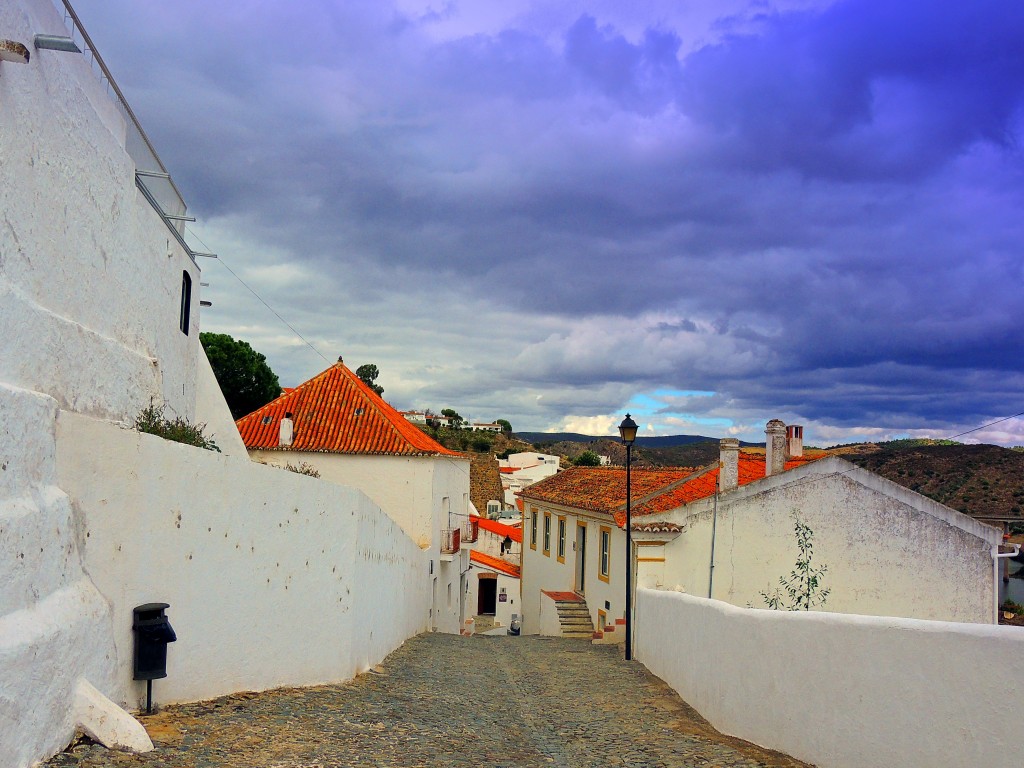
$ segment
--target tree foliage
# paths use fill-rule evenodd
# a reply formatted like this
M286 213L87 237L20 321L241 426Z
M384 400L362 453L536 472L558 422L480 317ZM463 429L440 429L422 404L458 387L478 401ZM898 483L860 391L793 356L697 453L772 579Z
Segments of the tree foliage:
M813 530L798 517L794 515L794 529L799 553L794 568L787 577L779 577L779 586L770 594L764 591L760 593L767 607L776 610L809 610L813 607L824 605L831 590L830 588L822 588L821 583L828 569L827 564L816 568L812 565L813 553Z
M355 372L358 378L378 395L381 396L384 390L382 386L376 384L375 382L379 375L378 367L375 364L369 363L358 367Z
M280 395L281 389L277 375L271 369L264 355L255 351L247 342L235 339L228 334L200 333L200 339L233 418L238 419L256 410Z
M597 467L601 465L600 457L597 453L591 450L585 450L578 454L573 462L576 466L589 467Z
M465 422L465 420L454 409L448 408L441 409L441 415L448 418L452 429L461 429Z
M502 427L502 432L509 433L513 432L511 423L505 419L498 419L494 422Z

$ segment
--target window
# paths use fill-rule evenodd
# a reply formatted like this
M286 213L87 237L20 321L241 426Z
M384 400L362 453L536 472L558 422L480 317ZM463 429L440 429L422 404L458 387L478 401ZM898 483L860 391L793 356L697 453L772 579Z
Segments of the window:
M190 320L192 280L188 272L183 272L181 292L181 300L179 324L180 330L187 336L189 332Z
M537 542L538 512L534 507L531 513L531 528L530 543L531 549L536 549Z
M563 515L558 517L557 540L557 561L564 563L565 561L566 539L566 519Z
M545 513L544 516L543 545L543 551L547 556L550 552L551 524L551 517L549 513Z
M598 578L605 582L609 582L610 572L610 544L611 532L609 527L601 526L600 531L600 550L599 571Z

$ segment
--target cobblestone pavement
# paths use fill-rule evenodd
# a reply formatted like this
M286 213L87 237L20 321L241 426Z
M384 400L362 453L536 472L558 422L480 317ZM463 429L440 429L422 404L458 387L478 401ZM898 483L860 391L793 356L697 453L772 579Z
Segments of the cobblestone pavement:
M465 637L430 634L411 639L373 671L345 684L234 695L199 703L171 706L143 720L158 749L142 756L107 750L95 744L79 743L45 763L46 768L331 768L338 766L647 766L794 767L806 764L716 732L673 692L637 662L625 662L617 646L593 646L588 641L529 637Z

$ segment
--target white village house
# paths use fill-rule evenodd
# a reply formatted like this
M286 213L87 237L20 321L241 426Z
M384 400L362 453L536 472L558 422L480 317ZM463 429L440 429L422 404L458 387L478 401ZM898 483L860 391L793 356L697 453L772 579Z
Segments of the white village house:
M467 601L478 616L492 616L496 627L509 627L514 616L522 616L520 575L521 563L522 531L520 527L484 518L474 518L474 523L478 528L478 538L470 554L471 566L468 583Z
M719 599L740 606L765 607L761 591L771 592L795 562L794 521L797 517L812 528L815 562L829 566L824 585L831 589L824 611L992 624L996 622L996 565L1001 532L836 457L804 456L797 426L788 441L785 425L774 419L767 427L768 446L764 455L740 451L737 440L723 439L720 461L700 471L633 469L632 523L637 584ZM524 632L560 634L555 593L574 593L584 599L597 630L623 617L625 588L625 469L573 468L523 490L525 537L523 571Z
M500 478L504 495L503 499L506 510L516 508L517 493L532 484L557 473L560 467L560 460L558 456L532 452L521 452L508 455L507 459L498 459Z
M381 398L340 361L236 422L238 430L253 461L276 466L309 464L324 480L359 489L367 495L418 544L428 559L432 598L431 627L441 632L459 633L467 616L466 575L469 565L468 545L474 537L474 529L469 525L469 457L443 447Z

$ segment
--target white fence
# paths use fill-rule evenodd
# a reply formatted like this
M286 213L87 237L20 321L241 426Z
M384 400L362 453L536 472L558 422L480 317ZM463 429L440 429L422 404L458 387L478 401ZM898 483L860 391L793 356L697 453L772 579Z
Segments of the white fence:
M816 764L820 768L892 768L896 766L992 767L1021 765L1019 696L1024 682L1024 630L1019 628L813 612L797 613L747 609L674 592L640 589L637 596L636 656L721 731Z

